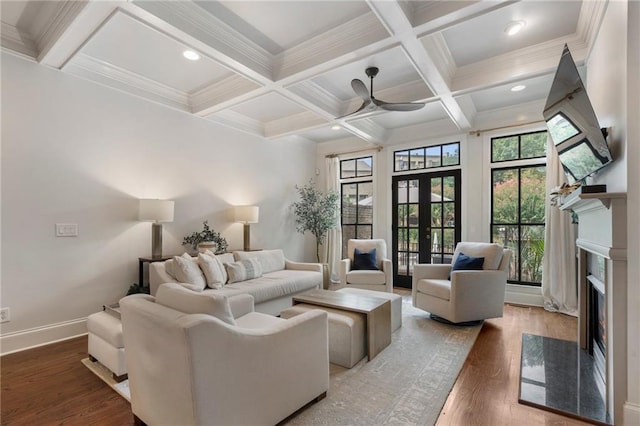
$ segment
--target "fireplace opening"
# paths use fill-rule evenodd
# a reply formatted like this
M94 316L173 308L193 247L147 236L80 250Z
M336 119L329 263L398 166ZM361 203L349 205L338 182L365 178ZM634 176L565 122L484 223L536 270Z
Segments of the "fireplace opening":
M594 357L595 365L597 371L603 384L606 382L606 361L607 339L606 308L604 288L604 284L597 278L593 275L588 275L589 290L588 294L589 316L588 322L589 338L588 336L589 345L588 349L590 354Z

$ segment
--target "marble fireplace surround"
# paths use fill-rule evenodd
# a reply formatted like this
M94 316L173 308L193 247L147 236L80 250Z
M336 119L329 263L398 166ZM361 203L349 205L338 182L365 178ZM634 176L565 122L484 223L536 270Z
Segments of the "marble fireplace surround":
M626 193L594 193L588 194L578 193L568 197L560 209L574 211L578 216L578 236L576 243L578 250L578 342L580 347L586 350L591 343L592 337L589 330L589 309L587 305L589 285L588 275L587 252L604 258L604 277L606 320L606 334L607 338L605 384L607 410L614 424L622 420L623 407L626 399L627 385L627 220Z

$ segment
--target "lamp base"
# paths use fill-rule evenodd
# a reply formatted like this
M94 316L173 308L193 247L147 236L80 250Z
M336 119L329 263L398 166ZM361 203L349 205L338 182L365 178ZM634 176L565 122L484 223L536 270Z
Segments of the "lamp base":
M244 251L250 251L250 224L246 223L244 225Z
M162 258L162 223L152 223L152 258Z

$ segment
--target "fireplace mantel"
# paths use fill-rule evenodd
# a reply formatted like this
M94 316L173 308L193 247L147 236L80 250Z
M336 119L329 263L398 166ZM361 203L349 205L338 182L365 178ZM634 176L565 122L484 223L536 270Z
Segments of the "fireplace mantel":
M607 409L614 423L618 423L622 420L623 405L626 399L627 375L627 220L626 193L578 193L567 196L559 209L574 211L578 217L578 236L576 243L578 250L578 333L580 346L586 350L591 343L587 325L590 314L587 305L588 295L588 277L587 252L604 258L605 270L604 282L605 292L607 349L606 358L606 393Z

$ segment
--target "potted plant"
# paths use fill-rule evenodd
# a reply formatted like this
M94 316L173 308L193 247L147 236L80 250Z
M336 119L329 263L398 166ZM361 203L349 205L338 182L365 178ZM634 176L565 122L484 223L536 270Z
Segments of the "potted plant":
M338 210L339 194L336 192L330 192L326 194L316 188L310 180L305 186L295 186L301 199L291 205L293 209L296 217L296 230L303 234L308 230L316 237L316 257L318 262L320 262L319 251L323 240L329 230L337 226L338 222Z
M193 252L197 252L200 244L205 243L212 243L207 245L207 247L217 254L226 252L228 248L228 244L225 238L208 226L208 221L203 221L203 230L194 232L190 235L183 238L182 246L191 246Z

